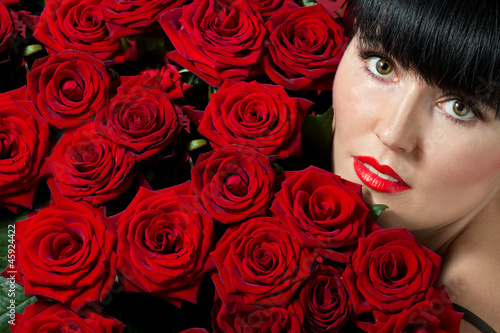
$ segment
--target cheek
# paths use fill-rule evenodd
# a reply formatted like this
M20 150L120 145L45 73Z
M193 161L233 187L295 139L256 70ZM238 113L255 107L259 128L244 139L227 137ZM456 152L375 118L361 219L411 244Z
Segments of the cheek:
M353 74L346 73L342 73L338 81L334 84L333 91L332 103L335 115L334 125L334 138L333 147L334 158L343 151L347 151L349 147L355 146L361 149L365 145L373 140L373 131L376 121L377 110L379 110L380 104L379 100L373 97L373 89L368 86Z
M435 128L434 133L428 133L427 137L432 139L428 139L424 148L427 161L432 164L437 173L448 180L450 182L463 185L468 184L490 182L497 178L500 173L500 146L496 143L500 141L500 133L488 128L478 126L465 132L463 128L458 128L454 127L445 129L444 126L432 126Z
M500 152L477 152L479 153L468 154L464 157L455 158L450 161L452 163L447 163L448 169L443 171L449 174L448 178L452 183L453 181L459 185L467 185L472 186L476 184L480 185L485 184L489 184L499 178L500 170Z
M454 145L454 149L443 150L439 151L436 147L436 153L428 157L431 162L425 169L420 169L419 176L423 186L419 193L427 194L427 202L431 205L439 206L440 213L444 214L448 211L464 214L482 205L485 200L489 201L500 189L500 150L490 144L480 143L473 144L469 142L458 145Z
M346 132L355 129L359 132L371 129L374 125L374 122L383 110L383 106L390 100L392 92L386 89L381 89L376 87L365 77L355 71L346 71L337 74L333 88L332 103L336 119L336 130L341 129Z
M334 132L332 148L332 171L342 177L351 181L359 182L353 173L351 161L352 154L363 147L362 142L367 142L366 136L370 130L366 128L367 124L360 121L360 114L353 104L347 103L341 97L338 102L333 104L335 112L334 125Z

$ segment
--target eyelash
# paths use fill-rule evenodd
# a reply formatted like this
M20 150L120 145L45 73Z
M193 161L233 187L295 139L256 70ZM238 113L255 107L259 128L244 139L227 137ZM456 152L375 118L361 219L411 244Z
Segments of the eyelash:
M383 58L387 60L392 64L393 62L387 57L375 51L367 50L360 50L359 53L359 57L364 61L374 57ZM366 64L363 65L363 70L372 78L384 84L388 84L389 82L385 79L376 75L368 68Z
M450 120L459 125L470 126L474 126L478 121L482 119L481 114L476 107L472 104L470 104L471 111L475 117L469 120L465 120L453 117L448 112L444 111L442 112L447 120ZM359 50L359 56L365 63L369 59L375 57L386 59L388 61L392 64L394 63L391 59L384 55L378 52L371 50ZM368 67L364 62L362 69L372 78L384 84L390 84L387 79L385 79L374 74ZM449 98L448 101L458 99L462 99L459 97L455 97L453 98ZM393 65L394 71L396 71L394 65Z
M443 111L443 113L446 119L453 121L455 124L472 127L473 126L480 120L481 120L481 114L473 104L470 104L471 111L474 115L474 118L469 119L465 120L453 117L445 111ZM458 98L451 98L447 101L449 101L457 99Z
M365 71L371 78L376 80L384 84L387 84L388 82L382 78L377 76L372 72L365 66L363 66L363 68Z

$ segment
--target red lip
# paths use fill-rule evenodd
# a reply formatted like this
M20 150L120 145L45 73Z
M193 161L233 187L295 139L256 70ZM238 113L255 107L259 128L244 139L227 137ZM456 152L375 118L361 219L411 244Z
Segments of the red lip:
M387 193L397 193L411 189L393 169L387 165L381 165L375 158L367 156L355 156L353 162L354 170L361 181L370 188L377 191ZM381 177L368 168L366 165L370 166L377 171L393 178L395 180L386 179Z

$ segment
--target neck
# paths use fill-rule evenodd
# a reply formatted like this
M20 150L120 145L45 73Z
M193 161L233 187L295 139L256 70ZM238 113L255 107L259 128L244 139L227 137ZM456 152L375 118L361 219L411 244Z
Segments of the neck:
M451 247L461 244L467 243L468 237L476 237L479 235L486 237L494 230L500 229L500 223L498 223L498 216L500 216L500 193L489 200L485 200L483 204L459 219L430 230L412 232L419 242L419 243L444 257Z

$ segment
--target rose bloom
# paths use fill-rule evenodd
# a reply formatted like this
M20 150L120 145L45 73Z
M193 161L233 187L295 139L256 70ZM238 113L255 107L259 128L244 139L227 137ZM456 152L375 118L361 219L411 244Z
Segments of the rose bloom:
M119 38L112 38L106 26L101 8L99 6L101 0L47 0L44 8L40 16L40 20L34 32L34 37L44 44L50 54L71 49L79 51L92 53L96 57L101 60L114 60L117 62L122 62L126 60L133 60L136 56L135 46L129 43L126 49L123 48L122 43Z
M219 241L211 255L217 267L217 273L213 274L212 278L219 296L227 310L232 313L252 311L262 306L287 307L299 287L310 275L312 267L312 259L302 249L294 237L281 225L277 219L269 217L255 217L239 225L231 225Z
M266 25L271 33L269 47L269 53L263 58L263 65L266 73L275 83L292 90L331 90L334 75L348 40L343 36L343 28L335 22L328 12L320 5L307 7L293 8L281 11L269 18Z
M249 82L240 82L226 81L218 92L212 94L198 129L199 133L208 138L214 148L235 144L254 148L266 155L277 155L281 158L301 155L301 125L312 102L304 99L289 97L283 87L274 85L260 84L255 81Z
M60 193L68 198L77 201L83 200L95 206L101 205L115 198L126 190L133 181L133 169L135 162L134 156L123 148L95 132L94 123L89 123L83 126L68 129L63 135L54 148L54 152L46 159L53 173L53 178L49 179L48 183L52 191Z
M76 312L90 302L98 302L103 300L111 288L115 278L117 257L115 252L116 248L116 236L106 228L107 221L103 211L84 204L73 202L62 197L56 197L55 201L44 207L40 211L30 218L16 222L16 234L17 272L16 281L24 287L25 294L51 299L64 303ZM3 275L8 274L5 270Z
M321 5L330 13L331 13L334 18L339 18L337 17L343 18L346 16L348 8L346 8L348 4L349 0L318 0L317 3ZM341 25L345 27L347 22L342 22L342 24Z
M141 161L159 153L174 142L183 125L183 115L180 107L171 103L166 93L157 88L150 88L142 85L144 79L131 79L119 87L117 95L111 99L107 107L97 114L95 121L96 130L102 135L134 154L137 161Z
M244 220L254 216L265 215L273 197L275 182L275 173L270 161L267 157L255 150L241 146L228 146L202 155L198 158L195 167L191 169L192 188L195 194L199 197L207 211L218 221L222 223L232 223Z
M160 18L159 22L176 50L167 53L167 57L198 76L213 87L220 87L225 79L244 80L261 73L260 64L265 47L264 42L267 32L261 19L248 6L245 2L234 2L228 6L213 0L195 0L192 4L165 12Z
M188 329L184 330L180 333L209 333L206 329L202 328L190 328Z
M25 87L17 90L0 94L0 205L15 212L19 205L32 208L33 197L40 179L47 173L42 166L48 150L49 140L49 129L47 124L38 114L32 102L21 100L25 93Z
M303 318L302 309L297 301L294 301L285 308L277 307L265 307L249 312L243 312L231 313L226 310L219 300L215 305L213 313L213 328L215 333L244 333L248 332L261 333L278 333L282 332L297 333L303 332L302 324Z
M276 13L287 8L300 8L293 0L248 0L247 2L250 7L254 12L259 14L265 19L267 19ZM232 0L218 0L228 5L229 5L234 1Z
M388 314L374 311L375 324L370 324L362 323L362 327L368 332L373 333L412 332L427 332L431 333L454 332L459 332L461 319L463 314L455 311L444 287L444 285L437 289L430 288L425 295L425 299L411 307L403 310L399 313L395 314Z
M419 244L411 233L403 228L395 228L391 229L383 229L373 232L366 237L358 239L358 247L352 257L352 265L347 267L344 272L343 278L352 301L354 310L358 314L375 310L386 313L396 313L408 308L423 300L428 290L436 284L441 262L440 256Z
M59 303L39 301L35 303L27 306L22 314L16 314L16 318L14 319L15 325L10 325L12 333L37 332L69 332L92 333L120 333L124 331L125 326L116 319L109 317L104 317L92 312L88 312L82 317Z
M110 91L111 78L103 62L89 54L76 51L65 51L36 60L27 76L27 94L36 105L42 117L52 125L58 128L63 128L75 126L92 117L107 104Z
M286 178L281 185L281 189L275 196L271 209L281 221L297 239L302 246L316 252L326 258L344 263L350 261L350 257L359 237L364 237L368 230L374 229L374 222L369 214L369 210L362 200L360 185L347 181L332 173L316 167L312 166L304 170L285 173Z
M115 36L120 36L138 33L154 29L153 25L157 22L161 14L170 9L179 7L187 1L185 0L110 0L103 0L100 5L107 24L112 35Z
M116 222L118 238L118 267L125 290L135 292L148 293L166 300L180 307L183 300L196 303L198 291L204 274L214 268L209 256L213 246L213 222L203 209L195 197L189 194L190 182L154 192L141 187L134 199L124 211L112 219Z
M18 24L17 20L13 20L11 13L4 3L0 1L0 52L4 51L11 46L11 42L17 34L18 30Z
M309 279L303 286L299 297L301 305L304 310L304 324L308 332L330 332L332 333L341 332L348 320L352 311L352 306L348 294L342 281L342 269L324 265L319 265Z
M170 101L175 101L184 98L185 92L191 88L190 85L182 81L182 78L177 69L174 65L168 64L166 66L158 68L147 69L141 72L140 75L127 77L123 75L120 79L122 83L118 90L125 89L129 89L133 86L141 86L150 89L159 89L166 93Z

